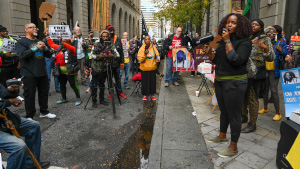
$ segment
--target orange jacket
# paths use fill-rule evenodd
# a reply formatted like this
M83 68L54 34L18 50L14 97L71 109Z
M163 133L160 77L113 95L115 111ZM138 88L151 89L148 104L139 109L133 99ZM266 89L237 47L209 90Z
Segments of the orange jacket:
M149 53L147 55L144 53L145 49L145 42L142 47L139 50L137 55L137 59L141 62L140 65L140 69L143 71L152 71L157 69L156 58L160 59L158 49L157 51L156 47L151 44L150 43L149 49L148 47Z

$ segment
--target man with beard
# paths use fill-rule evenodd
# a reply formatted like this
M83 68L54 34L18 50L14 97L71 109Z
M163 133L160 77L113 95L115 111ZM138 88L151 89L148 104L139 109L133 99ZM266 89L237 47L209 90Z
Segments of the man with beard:
M35 101L36 89L38 89L38 95L40 110L40 117L55 118L56 116L55 114L49 113L48 106L48 80L45 62L45 57L51 58L49 57L53 56L46 46L45 43L40 40L36 39L38 29L34 23L30 23L25 25L25 29L26 37L19 40L16 45L17 52L19 56L20 62L20 71L23 78L25 103L26 119L32 120L36 112Z
M16 53L8 52L4 51L0 51L0 56L2 59L2 65L0 68L0 83L5 87L7 87L6 82L6 80L14 78L18 78L20 73L18 67L19 63L19 59ZM8 33L7 28L1 25L0 26L0 45L1 47L4 40L4 39L8 39L12 41L16 41L14 39L9 36L8 37Z
M80 27L76 27L74 28L75 32L74 31L76 38L73 40L72 38L72 46L75 46L76 50L77 60L80 67L80 72L81 76L82 84L86 86L85 70L85 52L88 48L88 44L84 39L82 36L81 30Z

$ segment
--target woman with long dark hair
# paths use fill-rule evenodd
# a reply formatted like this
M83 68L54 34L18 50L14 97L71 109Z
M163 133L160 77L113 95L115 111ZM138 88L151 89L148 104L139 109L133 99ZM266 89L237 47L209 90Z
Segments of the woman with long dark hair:
M205 50L210 58L216 66L215 71L215 85L216 95L221 113L220 120L220 131L219 136L206 139L210 142L221 143L227 143L226 135L229 124L230 125L231 131L231 142L229 147L218 153L219 156L224 157L228 157L236 155L238 153L237 144L241 130L241 112L243 99L247 88L247 71L246 66L251 52L252 46L251 42L249 38L252 32L250 22L246 17L239 14L231 13L224 17L220 23L218 33L222 38L214 54L210 48L206 46Z

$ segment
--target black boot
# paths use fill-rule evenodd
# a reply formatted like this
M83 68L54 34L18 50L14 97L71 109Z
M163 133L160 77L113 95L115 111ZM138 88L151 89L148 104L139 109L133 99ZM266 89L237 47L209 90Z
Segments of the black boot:
M97 103L95 102L92 103L92 108L97 108Z
M107 106L110 104L104 100L102 100L101 99L100 104Z
M247 126L243 129L242 128L241 133L246 133L255 132L256 128L256 124L252 124L250 121Z
M247 123L248 122L248 118L247 115L242 115L241 118L242 123Z

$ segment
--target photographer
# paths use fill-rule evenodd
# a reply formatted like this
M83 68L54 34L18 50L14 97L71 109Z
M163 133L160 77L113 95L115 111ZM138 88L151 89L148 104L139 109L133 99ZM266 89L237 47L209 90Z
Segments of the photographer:
M237 144L241 131L241 112L243 100L247 87L247 71L246 66L251 52L252 46L251 42L249 38L252 32L250 23L247 17L238 14L230 13L221 20L218 33L222 38L218 46L214 55L210 47L206 45L204 49L205 51L216 66L215 71L215 87L216 95L221 113L220 120L220 131L219 136L206 139L210 142L221 143L227 143L226 135L228 127L230 124L231 134L231 141L229 147L218 153L219 157L230 157L238 154Z
M19 99L17 99L19 87L10 87L6 88L0 83L0 111L5 110L6 115L8 119L12 121L13 125L15 125L17 131L21 136L25 137L25 141L11 134L10 130L5 126L5 121L0 117L0 149L3 149L5 152L10 154L7 160L7 169L22 169L35 168L34 164L27 153L27 145L35 157L41 165L42 169L50 166L50 162L40 162L41 133L40 126L39 122L25 119L16 114L12 112L7 108L12 105L16 107L20 107L22 105L22 101Z
M121 39L115 35L115 30L113 26L109 25L105 27L109 32L110 38L118 52L120 56L119 58L115 59L114 60L112 71L113 71L113 76L115 79L117 86L117 90L118 95L124 99L126 99L127 98L123 92L122 91L120 75L120 70L123 70L124 62L124 58L123 49L121 41ZM110 97L111 99L111 96Z
M20 58L21 74L23 77L25 102L26 118L32 120L36 112L35 103L36 89L38 89L38 97L40 109L40 117L53 118L57 115L49 113L48 106L48 79L45 62L45 57L51 58L52 54L46 47L45 43L35 38L37 37L38 29L34 23L30 23L25 26L26 37L19 40L16 45L17 52Z
M99 81L100 83L100 91L99 95L100 103L107 106L108 104L109 103L104 100L105 81L107 77L107 66L106 59L108 59L113 58L112 63L116 59L120 57L120 56L112 42L109 37L109 32L106 30L102 30L100 33L100 41L96 41L92 50L92 57L93 59L91 67L92 67L92 99L93 103L92 106L93 108L97 108L97 86ZM105 42L109 41L111 42L111 46L106 46ZM111 49L108 52L107 49Z
M131 39L129 43L130 47L129 53L132 59L131 61L132 63L132 67L131 65L132 71L132 76L134 76L137 72L138 74L139 64L137 58L137 54L139 50L139 49L142 45L138 40L137 35L134 35L133 39Z

